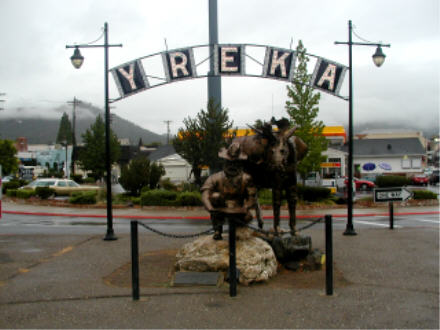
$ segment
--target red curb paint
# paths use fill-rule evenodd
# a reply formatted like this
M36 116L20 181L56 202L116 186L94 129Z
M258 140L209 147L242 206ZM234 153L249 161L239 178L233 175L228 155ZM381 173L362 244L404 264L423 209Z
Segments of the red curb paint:
M9 211L3 210L3 213L19 215L48 216L71 217L94 218L105 218L108 217L104 214L77 214L61 213L39 212L10 211ZM128 219L146 219L167 220L171 219L194 220L208 220L211 218L208 216L171 216L127 215L113 215L113 218ZM425 212L407 212L395 213L396 216L415 215L423 215L440 214L440 211L429 211ZM383 213L373 213L357 214L353 214L353 217L364 217L385 216L389 216L388 212ZM324 215L315 214L317 215L298 215L296 219L307 219L324 217ZM348 216L345 214L332 214L332 217L337 218L345 218ZM263 219L273 219L273 216L263 216ZM282 219L289 219L289 216L281 216Z

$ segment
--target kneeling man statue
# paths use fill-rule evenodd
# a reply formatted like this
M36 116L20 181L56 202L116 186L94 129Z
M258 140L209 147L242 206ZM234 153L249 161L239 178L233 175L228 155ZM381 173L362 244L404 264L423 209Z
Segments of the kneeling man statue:
M250 209L255 208L257 199L256 196L257 190L252 180L251 176L243 171L242 162L247 159L247 155L241 152L239 143L233 143L227 149L222 148L219 153L219 157L225 159L224 170L210 176L205 182L201 189L202 193L202 201L206 210L210 212L213 226L215 232L213 238L220 241L222 238L223 225L227 216L232 216L237 217L244 222L249 222L253 219Z

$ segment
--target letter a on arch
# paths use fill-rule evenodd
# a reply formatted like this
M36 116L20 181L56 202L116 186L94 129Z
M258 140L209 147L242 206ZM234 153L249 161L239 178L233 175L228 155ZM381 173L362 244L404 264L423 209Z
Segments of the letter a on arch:
M347 68L341 64L327 60L323 58L318 58L312 77L311 82L312 87L322 90L331 94L338 94Z

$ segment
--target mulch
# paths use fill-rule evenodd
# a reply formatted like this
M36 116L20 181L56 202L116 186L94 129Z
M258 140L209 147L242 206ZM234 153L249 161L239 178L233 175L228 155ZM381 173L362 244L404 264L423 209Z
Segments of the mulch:
M160 250L147 253L140 256L139 269L139 284L140 288L164 288L171 287L171 283L174 275L174 269L175 257L178 250ZM309 271L290 271L279 265L276 276L263 283L255 283L250 286L265 286L271 288L302 289L325 289L325 265L321 270ZM131 261L120 266L107 276L103 278L104 282L108 285L118 287L127 288L131 288ZM334 285L340 287L347 286L351 283L345 279L342 273L334 265Z

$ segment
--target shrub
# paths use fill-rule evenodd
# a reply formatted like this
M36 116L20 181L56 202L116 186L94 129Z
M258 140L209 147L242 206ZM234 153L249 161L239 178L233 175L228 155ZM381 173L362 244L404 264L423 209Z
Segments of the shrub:
M188 191L186 192L179 193L176 199L176 205L181 206L202 206L201 195L199 192L190 192Z
M34 190L24 189L18 189L16 193L16 197L20 198L27 199L31 197L36 195L36 192Z
M159 185L160 185L161 188L167 190L177 191L177 186L173 183L171 182L170 178L165 178L161 180Z
M378 176L376 179L376 185L381 188L386 187L400 187L412 184L410 179L403 176L393 176L389 175L391 176Z
M6 195L9 197L16 197L17 195L17 189L9 189L6 191Z
M2 184L2 192L4 193L8 191L8 189L17 189L21 186L19 181L17 180L11 180L11 181L3 183Z
M74 174L76 175L71 175L71 179L78 183L79 184L80 184L84 183L83 176L80 174Z
M144 206L173 206L176 204L177 192L160 189L156 190L150 190L145 192L141 194L141 205Z
M41 198L42 199L46 199L55 194L55 190L49 187L36 187L35 191L37 196Z
M199 188L196 184L187 182L183 182L177 186L177 188L179 191L183 191L183 192L187 191L194 192L199 192L200 190L200 186Z
M95 184L97 180L93 177L88 177L84 179L83 178L83 182L89 184Z
M432 199L436 200L437 198L437 194L431 191L425 190L417 190L412 192L415 194L413 198L416 200L428 199Z
M96 191L89 191L85 192L74 192L69 199L69 203L76 204L95 204L96 202Z
M272 203L272 191L269 189L262 189L258 191L258 198L260 205L271 205Z
M302 200L310 202L314 202L324 200L330 198L331 194L331 190L327 188L323 187L315 187L298 185L297 188L298 194L298 198Z

